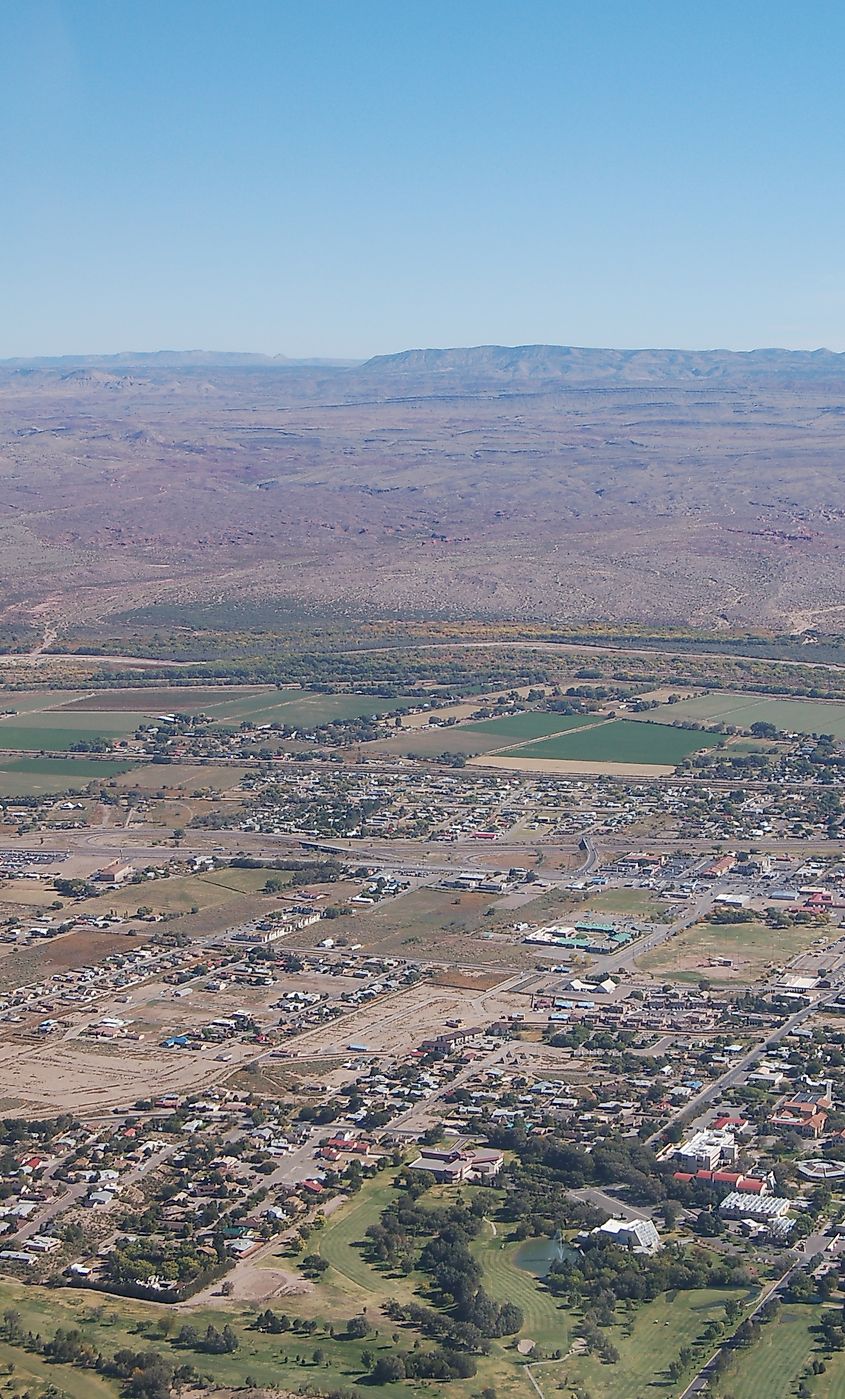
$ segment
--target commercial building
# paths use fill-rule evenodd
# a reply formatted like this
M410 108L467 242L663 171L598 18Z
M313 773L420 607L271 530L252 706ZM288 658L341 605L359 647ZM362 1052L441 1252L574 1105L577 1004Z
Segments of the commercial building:
M438 1183L457 1183L464 1182L485 1183L497 1178L503 1163L503 1154L495 1150L463 1149L439 1150L432 1148L425 1148L419 1157L410 1164L409 1169L426 1171L432 1174Z
M730 1163L736 1161L739 1153L734 1133L729 1130L700 1130L677 1147L674 1158L684 1164L688 1169L714 1171L721 1163Z
M636 1253L655 1253L661 1246L658 1230L650 1219L638 1218L628 1220L611 1218L593 1230L591 1234L608 1238Z
M785 1198L772 1195L757 1195L742 1193L738 1190L729 1193L720 1203L719 1210L726 1218L750 1218L756 1220L767 1221L785 1216L790 1207L790 1201Z

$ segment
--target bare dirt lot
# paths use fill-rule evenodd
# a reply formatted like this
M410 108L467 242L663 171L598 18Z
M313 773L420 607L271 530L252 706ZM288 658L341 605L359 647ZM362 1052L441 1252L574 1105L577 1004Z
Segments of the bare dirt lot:
M324 1058L342 1060L354 1044L375 1055L402 1055L455 1020L470 1026L485 1025L511 1010L514 1002L498 987L470 989L439 987L423 982L284 1040L284 1058L276 1057L278 1052L236 1042L209 1044L197 1051L164 1047L162 1040L242 1008L246 999L257 1022L268 1026L280 1019L272 1004L287 989L308 990L328 984L337 995L343 978L297 977L260 990L234 987L218 995L199 989L181 998L161 982L151 982L123 997L103 1001L68 1030L44 1040L19 1035L0 1040L0 1106L9 1113L24 1107L34 1115L47 1115L71 1105L79 1115L108 1112L111 1108L168 1092L182 1093L238 1075L242 1066L258 1058L272 1073L277 1065L285 1076ZM79 1037L84 1026L108 1014L126 1019L131 1038L103 1044Z
M473 766L502 769L510 771L564 776L609 775L625 777L648 777L671 776L675 769L670 766L629 763L576 761L527 757L528 749L525 756L502 757L491 755L470 758L468 762Z
M56 973L86 966L96 966L107 956L114 952L131 952L147 942L150 934L146 930L138 936L92 929L68 933L51 940L31 943L23 947L9 946L3 948L0 958L0 992L34 981L44 979Z
M421 887L374 910L357 909L353 918L344 918L338 929L350 944L360 944L368 953L383 956L404 956L462 966L478 964L493 971L497 968L516 969L524 963L524 951L503 929L502 919L488 915L497 901L496 897L477 892ZM314 944L325 935L325 927L317 925L296 940L305 945Z

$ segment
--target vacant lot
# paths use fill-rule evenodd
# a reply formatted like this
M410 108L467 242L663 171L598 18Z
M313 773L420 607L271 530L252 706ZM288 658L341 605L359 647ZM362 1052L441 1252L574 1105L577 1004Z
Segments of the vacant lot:
M52 940L40 941L19 949L14 945L3 949L4 954L0 960L0 993L25 983L46 979L54 974L83 966L95 966L113 952L131 952L148 941L148 933L133 935L85 929Z
M368 952L383 955L406 955L455 963L484 962L492 965L520 965L523 955L510 939L494 934L496 919L484 917L495 899L481 893L425 888L420 888L372 910L358 908L353 921L347 918L337 925L351 942L360 942ZM308 932L323 936L318 924Z
M270 875L285 882L289 877L285 873L263 869L228 869L207 873L148 880L109 891L76 906L76 912L96 915L112 910L125 916L132 915L141 905L150 908L155 914L186 914L195 909L200 912L228 903L240 895L254 895L259 892ZM268 897L267 911L276 906Z
M665 766L673 766L692 753L715 744L718 740L716 736L654 723L644 723L626 720L612 720L568 733L564 733L522 746L503 750L502 756L558 760Z
M693 981L703 976L714 982L752 982L760 979L770 965L782 965L807 948L820 932L810 925L775 931L757 920L748 923L718 924L706 921L694 925L642 957L638 962L640 968L664 979ZM717 959L730 959L731 966L713 965Z
M587 900L578 910L579 916L586 916L590 913L605 914L615 914L646 919L651 919L666 913L666 905L661 903L647 890L619 888L615 889L604 889L589 893Z
M128 774L119 778L117 785L121 788L136 788L144 792L170 791L182 793L208 789L215 792L227 792L238 787L247 769L236 764L226 763L201 765L181 762L164 764L152 762L139 765L130 770Z

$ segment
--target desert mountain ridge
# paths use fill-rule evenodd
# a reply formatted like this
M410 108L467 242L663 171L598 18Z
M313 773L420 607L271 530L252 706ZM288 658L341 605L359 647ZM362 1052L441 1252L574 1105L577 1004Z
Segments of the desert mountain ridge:
M435 391L477 391L505 386L545 390L556 384L667 384L779 382L845 381L845 353L826 349L794 350L775 347L740 351L721 349L693 350L665 348L617 349L544 344L509 346L492 344L464 347L408 349L363 360L335 358L302 358L246 352L191 350L125 351L113 354L52 356L0 360L0 371L25 373L49 370L68 374L91 370L117 374L128 371L225 369L267 371L324 370L335 382L394 388L428 388Z
M845 379L845 354L823 349L800 351L777 348L762 348L749 351L656 349L611 349L537 344L511 347L495 345L445 349L418 349L370 358L358 371L359 375L400 380L414 377L460 384L485 380L545 387L554 382L651 384L767 380Z
M231 597L265 607L276 598L348 615L696 625L724 630L749 626L845 634L845 355L829 351L597 350L556 346L413 350L351 366L306 366L256 357L224 363L189 353L0 367L0 590L7 615L104 626L109 616Z

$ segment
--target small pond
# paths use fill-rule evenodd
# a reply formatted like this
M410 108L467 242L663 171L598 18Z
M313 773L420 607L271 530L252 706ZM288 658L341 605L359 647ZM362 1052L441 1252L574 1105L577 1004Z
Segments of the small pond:
M546 1276L552 1263L562 1257L567 1258L575 1257L575 1251L566 1245L560 1245L553 1239L544 1237L525 1240L519 1247L514 1256L514 1260L518 1267L540 1279Z

